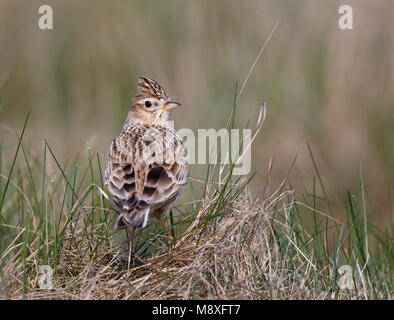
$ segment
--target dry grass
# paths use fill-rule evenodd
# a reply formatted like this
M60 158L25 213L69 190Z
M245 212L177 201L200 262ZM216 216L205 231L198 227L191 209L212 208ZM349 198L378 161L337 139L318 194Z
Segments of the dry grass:
M54 291L39 291L36 274L31 274L29 294L23 296L23 264L10 263L2 272L15 278L9 284L9 298L16 299L20 298L117 299L191 299L196 298L223 299L296 298L326 298L326 292L312 292L302 284L315 267L301 251L293 257L292 263L299 263L298 270L283 269L289 263L283 260L275 236L275 225L285 230L290 230L289 226L280 222L273 218L274 212L273 207L292 192L286 192L273 200L252 201L251 196L246 191L235 200L224 200L216 210L221 213L212 218L212 209L218 201L219 193L214 198L207 195L216 193L209 190L195 219L176 242L168 246L162 235L150 234L148 241L153 243L159 241L157 252L151 257L147 258L130 255L115 246L110 249L103 245L81 259L80 252L89 252L93 242L103 243L112 239L100 239L95 233L100 226L95 226L86 234L86 230L80 226L76 231L67 233L63 244L66 249L60 262L61 267ZM33 244L30 255L26 260L27 265L33 270L38 264L35 257L38 248ZM77 267L71 262L80 261Z
M152 221L146 230L140 232L135 255L125 248L127 241L117 245L113 235L101 231L108 230L109 221L105 220L100 224L87 222L91 217L82 215L68 225L60 244L62 248L56 269L54 290L38 290L38 266L45 261L54 261L54 251L40 259L38 254L53 246L56 240L44 241L40 246L38 238L30 243L24 255L25 247L17 240L9 245L14 255L2 269L2 298L23 299L308 299L353 298L387 298L392 293L378 290L365 271L355 273L355 282L358 289L341 291L335 286L335 273L333 261L327 256L327 265L321 266L316 256L319 251L307 250L306 245L311 245L317 238L309 235L295 216L297 204L292 190L282 191L278 189L269 196L267 188L263 199L253 198L249 192L246 180L221 190L225 180L220 184L209 182L199 210L178 217L178 223L173 226L176 238L174 243L169 244L163 230L152 229L157 223ZM147 246L152 249L148 255L144 250ZM26 232L24 227L20 233ZM8 254L6 249L3 256Z

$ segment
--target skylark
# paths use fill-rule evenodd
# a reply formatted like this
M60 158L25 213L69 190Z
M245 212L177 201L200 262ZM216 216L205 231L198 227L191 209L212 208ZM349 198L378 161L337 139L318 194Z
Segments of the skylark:
M114 201L118 207L121 214L116 222L115 229L125 228L131 226L133 235L136 227L145 227L149 217L158 217L170 238L172 238L163 219L175 204L187 179L188 171L187 151L182 141L168 122L169 110L178 107L180 103L172 101L162 87L155 81L147 77L141 77L138 81L139 94L133 98L132 104L121 133L113 141L108 150L105 168L105 184Z

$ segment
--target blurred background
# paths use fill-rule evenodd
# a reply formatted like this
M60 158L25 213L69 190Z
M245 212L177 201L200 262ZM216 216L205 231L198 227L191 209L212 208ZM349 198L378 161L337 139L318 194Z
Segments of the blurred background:
M24 142L31 152L41 156L45 137L60 161L86 156L87 147L104 155L111 141L120 131L130 106L131 99L136 93L136 82L139 76L145 75L157 80L176 101L182 102L183 107L172 113L176 128L223 128L232 109L236 81L241 85L262 45L277 21L279 25L252 73L239 101L235 127L244 128L248 120L255 124L262 100L268 102L267 119L252 149L252 169L257 172L252 187L257 194L262 191L266 182L269 159L274 158L272 181L273 187L283 180L296 154L298 158L289 179L299 196L312 188L314 169L306 147L308 140L333 195L346 200L346 189L356 190L360 167L362 165L368 201L368 212L374 224L382 225L391 215L394 175L394 1L293 1L231 0L109 1L66 1L0 0L0 101L3 105L0 115L0 140L9 152L2 156L11 158L17 141L13 127L20 132L29 109L31 116ZM338 26L338 7L347 3L353 7L354 30L341 30ZM54 30L41 30L38 26L38 7L44 4L53 6ZM191 175L198 176L201 170L194 164Z

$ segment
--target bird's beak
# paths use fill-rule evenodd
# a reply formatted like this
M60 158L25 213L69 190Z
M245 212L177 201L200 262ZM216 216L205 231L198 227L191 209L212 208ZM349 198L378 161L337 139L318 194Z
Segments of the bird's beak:
M181 105L180 103L172 101L168 101L166 102L165 102L162 108L165 111L167 111L177 107Z

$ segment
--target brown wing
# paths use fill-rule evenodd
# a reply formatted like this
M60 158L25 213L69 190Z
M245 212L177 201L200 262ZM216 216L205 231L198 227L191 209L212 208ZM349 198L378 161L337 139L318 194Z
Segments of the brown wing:
M147 210L154 205L165 202L173 196L186 181L188 172L187 154L185 148L173 130L158 128L153 133L136 135L130 134L122 134L113 141L108 151L107 156L105 175L105 185L122 212L123 223L135 226L141 226L146 220Z
M124 203L130 202L135 192L136 187L135 174L130 150L127 147L127 139L123 136L119 136L113 140L109 149L108 149L104 176L105 184L108 190L116 203L122 209Z
M140 139L143 144L143 148L137 148L142 151L141 158L145 160L140 165L146 168L143 175L144 179L144 188L138 199L146 202L151 205L154 205L165 202L171 198L178 191L180 187L186 183L188 168L187 153L182 141L176 135L175 131L171 129L157 128L149 128L149 135L145 134L144 139ZM154 137L151 140L148 136Z
M108 149L105 170L105 184L108 190L121 212L121 213L114 228L118 229L130 226L138 227L143 226L147 219L149 212L149 208L148 204L140 200L136 194L138 175L134 165L133 156L134 153L131 147L131 141L133 141L133 136L122 134L119 137L115 138Z

